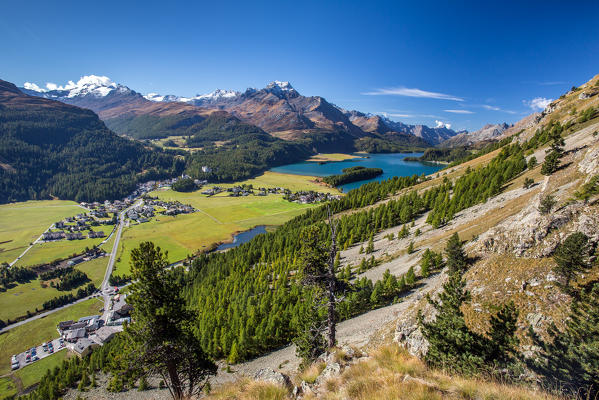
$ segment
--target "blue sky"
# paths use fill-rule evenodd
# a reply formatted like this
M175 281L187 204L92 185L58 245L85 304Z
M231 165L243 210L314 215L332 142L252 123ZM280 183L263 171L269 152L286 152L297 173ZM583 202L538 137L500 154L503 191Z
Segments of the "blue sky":
M263 87L272 80L288 80L303 95L319 95L344 108L376 113L385 113L394 120L431 125L446 123L457 129L476 130L486 123L515 122L538 106L599 73L599 1L512 1L492 2L406 1L384 2L379 1L197 2L147 2L136 4L122 0L117 2L4 1L0 15L1 78L21 85L25 82L62 84L88 74L104 75L142 93L154 92L189 96L209 92L217 88L243 90L248 87Z

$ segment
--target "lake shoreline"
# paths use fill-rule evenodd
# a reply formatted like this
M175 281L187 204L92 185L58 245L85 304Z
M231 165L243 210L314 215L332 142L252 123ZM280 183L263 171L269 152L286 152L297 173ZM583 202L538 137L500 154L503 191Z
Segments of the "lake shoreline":
M441 170L444 166L437 164L429 164L422 162L410 162L403 160L409 156L419 156L423 154L419 153L378 153L376 154L368 154L368 158L354 158L341 161L322 163L318 163L311 161L305 161L272 168L268 171L279 173L318 177L322 177L341 174L343 169L348 167L361 166L368 168L379 168L385 172L377 177L345 184L336 188L345 193L362 185L369 182L386 180L396 176L428 175L433 174Z

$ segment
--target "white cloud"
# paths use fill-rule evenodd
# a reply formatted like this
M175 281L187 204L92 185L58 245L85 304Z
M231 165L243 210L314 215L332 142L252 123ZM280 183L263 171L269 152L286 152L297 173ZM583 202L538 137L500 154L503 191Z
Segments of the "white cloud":
M35 83L25 82L23 86L25 89L32 90L38 92L45 92L46 90L41 88L37 85Z
M386 115L384 116L399 118L413 118L416 116L414 115L409 114L391 113L386 113Z
M474 112L468 110L456 109L447 109L443 111L456 114L474 114Z
M500 111L501 109L499 107L487 105L482 105L482 107L488 110L496 111Z
M435 120L436 126L434 127L438 128L442 128L444 127L448 129L452 128L450 123L445 123L439 120Z
M399 88L387 88L375 89L374 91L363 93L365 95L395 95L409 97L424 98L428 98L445 100L460 101L464 101L464 99L451 95L436 92L432 92L414 88L397 87Z
M516 114L516 112L509 110L505 110L499 107L485 104L486 105L482 105L483 108L487 110L493 111L497 111L504 112L510 114Z
M553 100L542 97L537 97L529 101L523 99L523 103L535 111L541 111L545 109Z

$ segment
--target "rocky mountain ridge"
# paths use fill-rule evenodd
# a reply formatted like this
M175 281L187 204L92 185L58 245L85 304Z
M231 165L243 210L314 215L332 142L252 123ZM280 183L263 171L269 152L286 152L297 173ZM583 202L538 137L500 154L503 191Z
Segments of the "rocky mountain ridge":
M357 139L382 140L405 145L425 147L437 144L459 133L445 126L432 128L422 125L408 125L385 118L342 109L319 96L302 96L289 82L273 81L262 89L250 88L243 92L217 89L211 93L189 97L151 93L144 96L123 85L114 83L107 77L91 75L82 78L76 83L72 81L63 86L48 83L44 89L28 81L21 90L28 94L57 100L93 110L113 129L120 133L131 134L132 116L152 115L158 116L182 113L204 116L214 111L225 111L245 122L259 127L274 136L289 140L296 140L315 135L327 136L334 133L333 138L328 140L350 142ZM165 127L163 137L173 133ZM132 136L139 137L144 133L137 132Z

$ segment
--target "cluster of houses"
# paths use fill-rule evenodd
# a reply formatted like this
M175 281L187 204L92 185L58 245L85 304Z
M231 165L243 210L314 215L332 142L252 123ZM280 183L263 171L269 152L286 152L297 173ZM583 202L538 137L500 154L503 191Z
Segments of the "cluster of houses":
M74 257L68 260L67 263L68 266L73 266L83 262L85 262L101 257L106 256L106 252L102 249L96 247L88 250L85 254Z
M341 198L341 195L335 195L327 193L323 193L311 191L298 191L300 192L288 193L285 195L285 199L289 201L298 203L303 204L310 204L328 201L335 199L337 200Z
M69 217L55 223L53 227L56 230L49 230L42 234L41 241L74 240L78 240L86 238L101 238L107 235L101 230L95 230L92 228L102 225L109 225L113 223L112 219L100 220L96 218L105 218L109 215L104 211L100 212L100 211L93 210L88 214L79 214L73 217ZM82 233L88 231L86 235Z
M84 202L80 203L81 206L90 210L91 210L89 215L93 216L97 218L106 218L110 215L108 213L117 214L124 209L131 205L136 198L130 196L122 200L117 200L111 201L107 200L102 203L96 202L90 203Z
M131 220L136 221L140 223L144 223L149 221L154 215L155 210L153 206L145 204L129 209L126 214L127 218Z
M83 317L76 321L72 320L64 321L60 322L57 327L61 341L66 341L66 347L78 355L82 357L88 354L95 348L101 346L111 340L117 332L122 331L122 325L131 321L130 315L132 308L129 304L125 302L125 297L117 294L113 300L113 306L107 321L102 320L100 315L95 315Z
M146 196L144 198L144 203L127 211L126 216L130 219L142 223L148 222L157 212L164 215L173 216L180 214L187 214L196 212L197 210L190 205L181 203L177 201L173 202L160 200L157 198Z
M224 191L224 189L220 187L216 186L209 188L200 193L208 196L212 196L215 195Z

